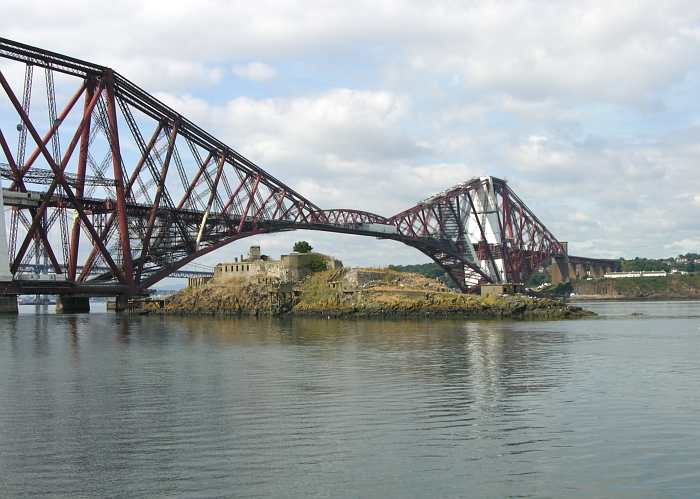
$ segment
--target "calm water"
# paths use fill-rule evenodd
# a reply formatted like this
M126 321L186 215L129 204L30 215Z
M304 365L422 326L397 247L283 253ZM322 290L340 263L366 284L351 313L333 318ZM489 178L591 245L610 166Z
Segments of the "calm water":
M700 302L589 304L603 319L567 322L228 320L130 317L104 313L69 316L39 314L0 319L0 497L616 497L700 497Z

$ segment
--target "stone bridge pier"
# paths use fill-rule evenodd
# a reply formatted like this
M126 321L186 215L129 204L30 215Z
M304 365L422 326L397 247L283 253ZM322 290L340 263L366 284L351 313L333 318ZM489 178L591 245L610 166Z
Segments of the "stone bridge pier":
M596 259L566 255L552 257L550 268L551 281L553 285L564 283L573 280L591 278L602 278L606 273L620 270L620 264L618 260L610 259Z
M552 284L556 285L570 281L571 270L567 255L563 256L556 256L552 257L550 266L549 268Z

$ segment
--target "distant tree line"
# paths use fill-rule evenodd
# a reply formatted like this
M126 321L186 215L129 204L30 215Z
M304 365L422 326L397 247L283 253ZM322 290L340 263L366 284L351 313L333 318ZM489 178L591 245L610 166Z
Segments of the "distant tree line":
M628 259L620 258L621 271L644 271L663 270L668 272L673 269L690 272L697 272L700 265L700 256L696 253L688 253L675 258L659 259L653 259L637 257L633 259Z
M651 259L637 257L633 259L627 259L621 258L620 261L621 271L649 271L658 270L671 271L671 265L664 260L660 259Z

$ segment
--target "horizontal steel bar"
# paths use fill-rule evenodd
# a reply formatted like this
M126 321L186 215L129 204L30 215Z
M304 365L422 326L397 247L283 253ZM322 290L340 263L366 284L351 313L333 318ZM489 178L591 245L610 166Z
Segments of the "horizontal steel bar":
M32 167L23 176L24 183L31 184L38 184L49 185L53 182L54 174L51 170ZM95 186L112 186L116 185L114 180L109 178L92 176L85 176L83 181L84 185ZM10 180L15 180L16 176L7 163L0 163L0 176ZM69 185L76 187L79 182L77 177L71 173L65 172L63 176Z
M18 273L29 273L43 275L50 274L55 275L54 269L50 266L39 264L21 264L18 268ZM213 277L213 271L197 271L186 269L179 269L168 276L171 278ZM110 272L110 268L103 266L93 266L88 275L97 275ZM84 266L80 265L77 268L78 272L82 272ZM67 272L67 266L63 265L61 267L64 272Z

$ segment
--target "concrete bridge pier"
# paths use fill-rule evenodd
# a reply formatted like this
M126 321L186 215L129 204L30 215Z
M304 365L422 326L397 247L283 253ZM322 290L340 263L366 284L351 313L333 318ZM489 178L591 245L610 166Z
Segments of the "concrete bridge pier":
M131 298L127 295L118 295L116 298L116 306L115 311L117 312L121 312L126 311L128 310L129 302L129 298Z
M129 300L129 295L117 295L114 301L107 301L107 311L122 312L128 310Z
M565 255L561 256L553 256L550 268L550 272L552 284L556 285L574 280L590 278L600 278L604 277L606 273L619 270L620 265L618 261L611 259L598 259Z
M591 277L595 278L599 278L604 277L605 273L606 273L610 270L605 267L605 266L597 264L593 264L595 265L592 265L590 270L591 274Z
M551 262L550 269L551 281L553 285L556 285L570 281L570 267L567 256L563 257L552 257Z
M90 308L89 297L85 296L59 295L56 302L56 313L90 313Z
M0 218L0 281L12 281L13 277L10 271L5 221L4 210L4 203L3 194L2 181L0 178L0 214L3 214ZM17 295L9 294L0 296L0 313L5 314L18 314Z
M18 314L18 310L17 295L4 295L0 297L0 314Z
M572 271L568 256L568 242L560 242L565 251L563 255L557 256L553 256L551 259L550 271L551 281L554 286L562 283L569 282L571 277Z

